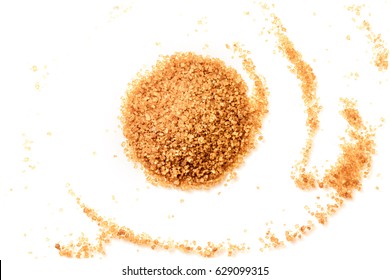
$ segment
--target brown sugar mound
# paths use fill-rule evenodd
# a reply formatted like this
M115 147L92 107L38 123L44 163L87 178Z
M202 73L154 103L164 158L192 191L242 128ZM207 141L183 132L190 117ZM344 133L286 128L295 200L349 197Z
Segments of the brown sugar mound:
M243 157L254 147L255 137L261 125L259 106L254 106L256 96L253 99L247 95L248 87L240 75L232 68L225 65L222 60L190 53L176 53L171 56L165 56L148 72L144 75L140 75L129 85L126 95L123 99L121 119L125 138L124 148L129 159L142 165L150 182L164 186L174 186L182 189L206 187L219 183L236 167L243 161Z

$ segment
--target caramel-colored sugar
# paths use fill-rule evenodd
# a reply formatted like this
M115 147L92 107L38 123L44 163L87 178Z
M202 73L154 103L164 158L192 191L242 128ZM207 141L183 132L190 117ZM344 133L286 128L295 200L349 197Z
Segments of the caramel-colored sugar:
M165 57L155 65L151 71L135 80L129 86L126 96L123 100L121 121L123 125L123 133L126 138L125 151L129 158L134 161L142 164L150 181L165 186L175 186L183 189L213 185L222 181L226 176L230 172L241 163L243 158L254 146L254 139L261 123L258 112L251 104L251 100L247 94L248 88L240 75L233 69L225 65L221 60L202 56L191 53L177 53Z

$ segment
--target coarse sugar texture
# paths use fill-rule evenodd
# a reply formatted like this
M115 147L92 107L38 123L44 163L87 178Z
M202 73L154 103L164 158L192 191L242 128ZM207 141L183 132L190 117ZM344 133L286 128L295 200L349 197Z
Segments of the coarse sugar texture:
M320 187L333 187L342 198L352 198L353 191L361 189L363 178L367 177L371 171L372 157L375 153L375 144L374 140L375 136L375 129L371 127L367 127L363 122L358 110L356 108L356 102L348 99L341 99L344 105L344 109L340 112L350 126L346 131L349 135L350 141L345 141L341 146L341 155L333 167L329 170L327 172Z
M159 238L155 238L146 233L136 233L131 229L127 227L119 225L110 219L103 217L97 213L97 211L85 205L70 187L68 193L76 199L77 203L84 213L91 221L96 223L99 227L99 233L95 240L90 240L82 234L76 241L65 244L56 243L54 246L58 251L60 256L71 258L92 258L97 254L106 255L106 245L113 240L120 240L154 250L164 250L173 251L175 250L190 254L196 254L205 257L213 257L224 252L230 257L240 252L246 252L249 248L244 244L235 244L228 241L226 242L214 243L210 241L203 245L194 240L192 241L186 240L179 242L171 239L167 240Z
M371 61L377 69L381 72L388 70L389 50L386 44L381 35L374 32L370 23L366 20L361 20L360 24L358 28L366 33L366 36L372 45L372 50L373 54L372 61ZM366 8L365 5L352 5L346 7L348 11L354 13L356 17L361 18L362 16L362 10ZM353 17L353 21L356 23L357 19Z
M267 104L254 106L254 101L258 96L251 97L247 94L248 87L238 72L219 59L199 55L190 52L184 53L179 52L169 56L163 56L152 69L131 82L123 99L121 120L125 137L124 150L129 159L142 165L149 181L155 184L183 189L210 187L219 183L230 173L243 162L243 158L254 148L256 135L261 125L261 114Z
M291 176L297 187L306 190L318 187L325 190L330 201L324 205L316 203L317 209L312 210L308 205L304 207L311 216L316 219L319 224L325 225L330 217L336 213L344 204L344 200L353 198L354 191L361 189L364 178L368 176L371 169L372 157L375 153L375 128L365 125L356 105L356 101L345 98L340 99L344 107L340 114L349 123L346 132L349 139L343 138L340 146L341 152L335 163L329 168L325 170L325 175L320 179L317 168L313 167L311 171L307 168L315 135L319 127L319 120L318 115L321 109L316 94L317 82L311 66L302 60L302 56L295 48L293 44L286 34L286 30L277 17L273 15L273 31L278 40L278 48L294 66L290 68L301 82L302 97L306 109L307 117L306 124L308 131L308 138L305 147L302 152L302 159L295 164ZM313 230L315 225L309 219L306 224L296 224L294 229L286 229L284 237L278 236L270 229L259 239L262 244L260 251L281 247L287 242L294 242Z
M306 170L301 170L294 179L299 187L303 189L310 189L315 187L326 188L330 187L336 190L340 197L346 199L352 198L354 190L361 190L363 178L367 177L371 169L372 157L375 153L375 129L364 124L359 112L356 108L356 101L345 99L340 99L345 107L340 113L348 123L349 127L345 130L350 140L344 138L343 143L340 145L341 153L334 165L327 169L324 177L320 180L317 174Z
M344 98L341 98L344 108L340 113L347 122L348 126L346 130L349 139L343 138L343 142L340 145L341 152L335 163L329 168L325 170L325 174L321 179L316 172L302 169L292 177L297 186L305 190L312 189L318 187L324 190L329 189L327 196L331 199L325 206L316 202L317 209L311 209L307 206L304 207L311 216L316 219L318 223L323 225L327 224L329 218L335 214L344 205L344 201L353 197L353 192L361 190L363 179L369 175L372 163L372 157L375 153L375 129L364 124L363 120L356 106L356 101ZM290 242L294 242L304 236L303 234L312 231L313 227L313 223L309 220L307 225L296 225L297 230L289 229L285 231L285 241ZM282 237L278 237L270 231L265 235L265 240L262 236L260 240L263 246L260 250L278 248L284 241Z
M340 113L347 121L349 125L347 132L352 141L341 144L342 153L336 163L330 170L326 170L326 175L321 181L315 172L308 171L307 165L309 161L315 134L318 130L319 126L319 119L318 115L321 109L316 96L316 78L310 65L306 63L302 60L302 56L295 48L293 44L285 34L286 30L281 23L279 19L275 15L273 16L274 22L275 34L278 39L279 43L278 47L294 66L292 70L301 82L302 96L306 109L307 116L306 125L308 129L308 138L305 147L302 152L302 160L295 165L291 176L297 186L303 189L309 189L318 186L321 188L328 187L334 188L341 198L351 198L354 190L360 190L363 176L367 176L371 167L372 156L374 152L374 134L373 130L365 126L359 112L356 108L356 102L346 99L342 99L344 106L344 110Z
M272 15L273 19L273 31L278 40L278 49L289 61L293 65L290 69L293 74L300 80L300 85L302 93L302 98L305 107L305 111L307 115L306 120L306 124L308 132L308 137L305 145L302 151L302 157L294 172L299 172L299 170L304 170L308 164L313 145L314 138L319 128L319 114L322 108L319 104L318 98L316 94L317 90L317 79L311 66L306 62L304 60L301 53L296 49L293 43L286 34L286 29L282 24L280 20L276 15Z

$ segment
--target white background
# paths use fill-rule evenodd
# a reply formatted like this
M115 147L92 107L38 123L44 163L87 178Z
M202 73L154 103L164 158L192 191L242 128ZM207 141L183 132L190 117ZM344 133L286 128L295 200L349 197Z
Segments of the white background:
M149 1L99 3L95 1L38 1L0 4L0 136L0 255L3 279L63 279L87 277L91 279L124 279L120 272L127 266L202 268L214 270L219 266L268 266L271 274L264 279L333 279L350 278L389 279L389 182L389 128L389 71L380 73L371 63L372 45L357 25L363 18L368 20L389 46L390 32L387 13L390 9L389 1L369 1L355 24L345 6L355 2L331 1L278 1L273 10L281 19L291 40L313 68L318 80L318 94L323 110L320 116L321 129L315 140L312 162L322 169L336 159L339 151L338 146L346 124L339 114L339 97L355 98L364 120L379 126L381 116L387 121L377 132L377 151L371 176L364 181L362 190L325 226L320 226L301 241L281 249L261 253L259 239L267 230L266 222L273 221L274 232L281 232L284 223L292 229L295 224L307 221L304 205L312 205L320 191L302 192L296 188L288 176L305 140L305 116L298 79L287 70L289 63L276 50L276 39L266 32L270 26L266 12L250 1ZM250 52L258 73L265 77L270 93L270 112L264 122L263 133L264 139L238 172L238 179L227 186L218 186L208 191L183 192L149 185L140 171L127 161L120 145L123 140L118 120L120 101L128 83L139 70L151 67L160 54L170 54L176 51L192 51L221 58L229 65L235 67L251 85L237 58L224 46L239 41ZM75 239L83 232L93 239L98 229L82 213L65 187L67 182L88 206L96 209L99 213L139 232L146 232L156 237L219 242L229 238L236 243L246 242L252 250L234 257L220 256L210 259L174 252L158 252L117 241L107 246L107 255L87 260L67 259L59 256L53 245ZM25 139L32 140L31 151L24 149ZM217 276L210 275L197 278L212 279ZM358 79L350 76L355 72L359 73Z

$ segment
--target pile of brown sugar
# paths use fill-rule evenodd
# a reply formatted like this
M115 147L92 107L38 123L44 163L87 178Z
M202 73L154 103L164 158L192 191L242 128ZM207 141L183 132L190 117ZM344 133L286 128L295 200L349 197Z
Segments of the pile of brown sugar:
M207 57L188 52L163 57L150 71L134 80L129 85L126 95L123 99L121 120L126 140L124 144L125 152L129 159L142 165L149 181L164 186L173 186L183 189L207 187L221 182L235 168L242 163L243 159L254 146L256 135L260 130L262 113L266 111L267 102L259 102L258 95L248 96L248 87L238 72L219 59Z
M256 68L247 51L236 42L233 46L233 51L239 54L243 69L254 82L251 95L247 96L247 87L239 74L231 68L226 67L222 61L189 53L177 53L158 62L151 72L145 76L141 76L130 85L122 109L122 121L126 138L125 151L131 160L141 163L146 169L149 179L164 185L172 184L182 188L209 186L223 179L225 174L241 163L245 155L254 147L256 135L268 110L268 93L264 79L256 73ZM89 258L97 254L105 254L105 246L113 240L120 240L156 250L175 250L207 257L212 257L225 252L230 256L250 249L244 244L234 244L229 241L216 243L210 241L203 245L199 244L195 241L178 241L155 238L146 233L136 233L128 227L121 226L109 219L102 217L93 209L85 205L70 188L69 193L74 197L86 216L100 227L96 240L92 241L82 235L77 241L66 244L56 243L55 247L63 257ZM198 176L191 168L205 169L209 163L219 167L219 174L206 177ZM166 153L173 147L180 152L178 156L169 158L152 154L154 141ZM159 174L165 168L164 164L169 164L178 172L185 171L184 176L172 176L171 172ZM186 152L193 157L193 164L179 165L179 156L183 156ZM218 159L206 154L206 147L218 151ZM157 157L159 165L156 169L156 161L149 162L150 157ZM141 159L137 158L136 150L140 153ZM193 134L192 138L182 136ZM187 147L192 143L191 150ZM156 133L153 139L152 131ZM190 152L199 157L195 158ZM142 137L141 132L147 134ZM139 126L135 120L139 121ZM201 130L197 131L198 126Z
M234 70L225 66L222 61L189 53L177 53L158 62L152 71L132 82L123 101L122 118L124 133L127 139L125 150L129 158L143 165L150 180L165 185L173 185L184 189L194 187L209 186L222 180L226 174L241 163L245 154L253 148L255 135L261 126L262 117L267 113L267 92L262 80L255 72L255 66L248 56L249 52L242 49L238 44L234 44L233 48L243 61L243 67L254 82L254 93L250 98L247 94L247 87L238 73ZM352 198L354 191L361 189L363 179L368 176L371 169L372 157L375 152L375 129L365 125L356 106L356 102L346 99L342 99L344 107L341 114L348 124L346 131L348 139L343 138L340 148L340 156L321 178L314 167L312 172L307 168L315 135L319 127L319 114L321 107L316 96L317 81L312 68L302 57L286 34L286 30L277 17L273 16L274 32L278 40L278 48L292 64L291 70L301 82L302 97L307 113L306 125L308 130L308 138L302 153L302 159L293 167L292 178L298 187L305 190L319 187L325 192L331 190L328 196L332 201L324 206L317 204L317 209L311 210L309 206L304 207L317 222L324 225L343 205L345 200ZM200 247L195 240L180 242L155 238L146 233L137 234L131 229L120 225L99 215L96 211L84 204L70 191L87 217L99 225L99 234L93 243L83 236L67 245L55 244L61 256L84 258L92 257L97 253L105 254L105 245L115 239L125 241L155 250L175 250L211 257L225 251L230 255L248 250L246 244L216 243L210 242ZM268 228L264 236L258 239L264 245L260 250L284 247L288 243L297 241L314 230L315 226L312 219L285 230L283 235L279 236ZM228 129L226 135L221 128Z

